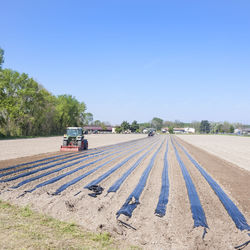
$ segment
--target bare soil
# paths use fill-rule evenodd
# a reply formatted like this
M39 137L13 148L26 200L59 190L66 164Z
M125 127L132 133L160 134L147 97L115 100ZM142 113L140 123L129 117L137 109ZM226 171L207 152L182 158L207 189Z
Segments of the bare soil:
M225 160L233 163L246 170L250 171L250 137L237 136L221 135L176 135L181 139L195 146L203 149L210 153L219 157Z
M206 215L209 227L207 235L202 240L203 228L195 228L191 212L190 205L184 180L171 142L167 136L155 136L123 144L113 149L106 148L106 150L114 150L106 154L114 153L103 160L105 154L89 159L84 162L73 165L68 168L28 183L14 190L11 186L29 178L50 170L44 170L30 176L21 178L13 181L0 183L0 199L23 206L29 205L34 210L45 213L58 219L76 223L84 228L93 232L108 232L117 239L146 249L231 249L250 239L247 233L239 231L218 198L202 176L178 146L177 149L194 183ZM250 172L175 137L219 184L235 203L249 222L250 218L249 210L250 206L249 192L250 188ZM153 155L162 142L164 143L156 158L140 199L140 203L134 211L131 218L121 215L117 221L116 213L124 203L129 195L135 188L142 174L148 165ZM169 142L168 162L169 166L169 181L170 185L169 196L165 217L159 217L154 214L161 188L161 179L163 167L163 162L167 138ZM139 150L143 150L131 159L105 179L99 183L104 189L103 193L95 198L89 196L90 191L83 187L88 184ZM153 149L123 183L116 193L107 193L108 188L130 168L151 146ZM101 160L58 181L40 188L30 193L23 193L38 184L74 169L84 164L89 163L97 159ZM57 188L71 180L91 170L114 157L118 157L93 173L68 188L59 195L51 195ZM32 160L32 157L1 161L0 166L4 167ZM44 158L45 154L40 156L34 156L34 159ZM88 152L98 152L99 148ZM20 173L25 173L32 170L24 170ZM17 176L16 172L10 176ZM58 165L50 169L58 168ZM0 180L8 178L2 177ZM83 155L88 153L84 151ZM25 195L20 197L21 193Z
M38 154L51 153L55 152L60 150L60 146L62 145L62 141L63 137L61 136L57 136L55 137L47 137L24 139L0 140L0 160L4 160L17 158L36 155ZM114 144L119 143L146 137L146 134L89 134L85 135L85 139L87 139L89 143L89 149L92 149L98 147L106 146Z

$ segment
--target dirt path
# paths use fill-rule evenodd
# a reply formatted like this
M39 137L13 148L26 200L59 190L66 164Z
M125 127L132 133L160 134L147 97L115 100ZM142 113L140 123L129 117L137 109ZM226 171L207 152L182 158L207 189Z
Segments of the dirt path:
M206 216L209 228L203 240L203 227L193 228L194 224L190 208L190 204L184 179L171 142L168 137L169 145L168 159L169 169L169 200L165 217L159 217L154 214L160 193L163 165L167 136L156 136L101 149L94 149L79 155L84 157L85 154L91 153L93 157L64 169L28 183L14 190L10 187L22 181L57 168L60 166L52 166L52 167L13 181L0 183L0 198L15 204L31 206L34 210L41 211L60 219L71 222L75 222L88 230L100 232L107 231L120 240L125 241L131 244L138 245L145 249L229 249L248 240L247 234L238 230L218 198L200 173L177 145L177 149L194 183ZM248 222L250 218L249 210L250 204L249 196L250 184L249 171L244 170L201 149L179 139L179 143L185 147L189 152L219 184L235 203L245 216ZM130 218L122 215L116 220L116 213L122 206L128 197L135 188L152 157L163 141L164 142L156 157L155 161L137 205ZM106 178L99 183L104 189L103 193L95 198L89 196L90 191L83 187L88 184L140 150L141 151ZM126 172L148 149L153 148L121 185L117 192L106 195L108 188ZM88 163L90 165L59 180L18 198L19 195L41 183L66 173ZM106 164L68 188L59 195L50 195L62 185L94 169L104 163ZM15 164L24 162L32 159L32 156L27 158L15 159ZM5 160L1 166L10 166L14 160ZM59 165L62 167L77 161L72 159L67 163ZM27 174L31 169L20 171ZM10 170L0 171L0 174L9 172ZM0 181L7 178L0 175ZM50 166L51 162L42 166ZM18 174L14 173L9 176L15 176ZM61 163L60 158L56 163ZM39 159L36 155L34 159Z

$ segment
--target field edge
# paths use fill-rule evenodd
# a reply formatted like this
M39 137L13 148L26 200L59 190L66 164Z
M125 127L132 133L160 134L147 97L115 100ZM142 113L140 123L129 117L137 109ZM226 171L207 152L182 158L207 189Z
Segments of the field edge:
M86 231L74 222L71 223L62 221L41 213L34 211L27 206L21 207L14 205L0 199L0 238L1 246L5 249L16 249L20 248L25 249L91 249L139 249L138 247L134 246L125 245L112 237L109 233L105 232L95 233Z

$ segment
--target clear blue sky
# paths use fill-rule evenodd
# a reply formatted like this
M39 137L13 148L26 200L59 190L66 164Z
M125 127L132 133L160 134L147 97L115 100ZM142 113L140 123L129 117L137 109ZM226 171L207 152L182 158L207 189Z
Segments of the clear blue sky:
M130 122L135 119L140 122L148 121L156 116L166 120L180 120L188 122L194 120L224 121L250 123L250 1L232 0L183 1L131 0L98 0L77 0L15 0L1 0L1 20L0 45L5 51L5 62L4 67L27 73L55 95L69 94L86 103L89 112L95 114L93 118L117 124L125 120Z

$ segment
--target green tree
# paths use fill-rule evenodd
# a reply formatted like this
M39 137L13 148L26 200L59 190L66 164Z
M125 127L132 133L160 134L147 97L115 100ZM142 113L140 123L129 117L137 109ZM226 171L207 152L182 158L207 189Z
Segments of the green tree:
M146 128L150 128L151 126L151 124L149 123L140 123L139 126L139 130L142 131Z
M168 131L170 134L174 134L174 132L173 127L169 127Z
M101 126L102 130L107 130L107 127L105 123L103 122L102 121Z
M155 130L160 130L163 126L163 120L160 118L154 117L151 122L153 128L157 129Z
M171 121L164 121L163 126L164 127L174 127L174 123Z
M206 120L202 120L200 126L200 133L204 133L208 134L210 131L210 125L208 121Z
M234 133L234 129L235 129L233 125L231 125L229 131L229 133Z
M18 72L7 69L3 70L1 70L0 75L0 94L1 98L0 107L2 126L4 123L4 127L2 127L2 133L8 136L13 135L18 135L17 131L18 129L14 127L16 122L19 117L23 117L23 111L20 106L21 100L20 95L20 91L22 88L21 83L24 82L26 77L20 75Z
M178 120L175 120L173 126L177 128L183 128L185 124L182 122Z
M127 121L123 121L120 127L121 127L123 131L125 131L129 129L130 129L130 125Z
M120 127L116 127L115 132L117 133L121 133L122 132L122 128L119 126Z
M2 69L2 65L4 62L4 50L0 48L0 71Z
M230 123L225 121L223 124L223 132L226 133L230 133L230 128L231 124Z
M70 95L59 95L57 99L56 112L58 131L62 132L64 131L66 127L73 126L80 126L81 122L80 117L84 116L84 112L86 109L86 105L82 102L80 102L75 98Z
M101 126L102 122L99 120L95 120L93 123L93 125L97 126Z
M1 102L0 104L1 128L2 133L8 136L33 135L39 135L52 133L54 130L55 102L55 98L40 85L26 74L19 74L18 72L8 69L3 69L0 74L0 88Z
M224 133L225 132L224 125L221 123L217 123L216 129L217 133ZM210 129L211 131L211 126Z
M83 126L90 125L93 121L93 114L91 113L83 113L80 118L81 122L81 123Z
M134 120L131 125L131 131L134 132L138 131L139 129L139 123L138 125L137 121Z
M56 97L50 93L41 85L31 78L26 74L21 74L10 69L1 69L2 64L4 60L3 56L4 52L0 49L0 129L0 135L9 136L38 135L46 135L62 133L67 126L80 126L83 124L84 118L89 122L93 120L93 116L90 112L85 114L86 105L70 95L61 95Z
M198 132L200 128L200 122L198 121L192 121L190 125L190 127L195 128L195 132L196 130Z

